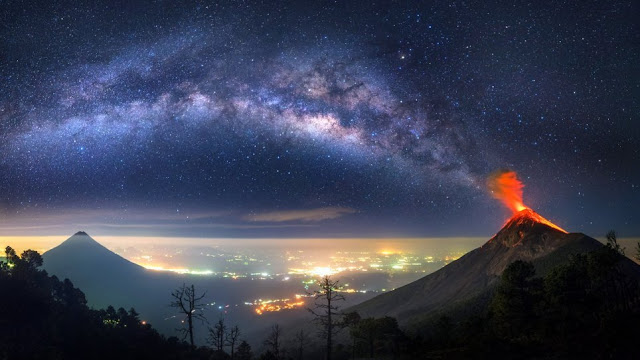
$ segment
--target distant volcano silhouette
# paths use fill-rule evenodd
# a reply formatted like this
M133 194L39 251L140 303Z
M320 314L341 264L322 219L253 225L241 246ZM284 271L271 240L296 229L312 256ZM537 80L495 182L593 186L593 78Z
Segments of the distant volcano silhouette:
M44 262L43 267L47 272L61 279L68 278L87 295L88 302L94 306L103 307L108 305L121 306L134 306L132 298L138 296L143 289L139 286L144 283L144 279L148 271L142 267L129 261L114 253L96 241L84 231L79 231L58 246L44 253L43 258Z

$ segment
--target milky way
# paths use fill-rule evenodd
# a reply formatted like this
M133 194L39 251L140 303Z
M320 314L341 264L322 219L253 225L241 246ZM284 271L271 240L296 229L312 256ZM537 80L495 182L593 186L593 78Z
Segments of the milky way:
M505 216L484 189L486 175L500 167L514 168L524 180L526 202L570 230L601 232L614 227L633 236L640 233L629 199L639 200L638 111L637 82L629 74L637 69L637 31L628 2L596 2L582 5L560 4L557 10L541 4L503 8L482 1L410 7L365 4L300 6L295 3L248 3L228 7L200 4L180 7L161 2L130 5L108 3L84 7L74 4L38 5L10 4L1 10L3 22L0 97L0 206L4 214L3 225L24 225L62 215L61 224L149 229L149 224L162 222L176 234L207 236L316 236L476 234L490 232ZM570 22L561 14L576 14Z

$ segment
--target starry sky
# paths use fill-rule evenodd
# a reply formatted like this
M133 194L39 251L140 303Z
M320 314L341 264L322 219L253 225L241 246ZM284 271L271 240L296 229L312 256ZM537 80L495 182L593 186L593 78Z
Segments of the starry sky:
M0 232L4 235L71 234L80 229L99 234L204 237L302 237L481 236L494 234L510 214L487 190L486 177L498 168L514 169L524 184L524 203L564 228L599 236L614 228L622 236L640 236L640 132L637 6L630 1L537 1L533 2L455 1L412 2L248 1L227 2L131 1L112 0L91 2L0 1Z

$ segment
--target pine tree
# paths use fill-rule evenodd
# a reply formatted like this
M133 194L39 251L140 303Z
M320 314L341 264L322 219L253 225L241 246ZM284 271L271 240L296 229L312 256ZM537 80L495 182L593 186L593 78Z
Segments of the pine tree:
M238 349L236 355L236 360L251 360L253 356L251 349L251 346L244 340L242 340L238 347Z

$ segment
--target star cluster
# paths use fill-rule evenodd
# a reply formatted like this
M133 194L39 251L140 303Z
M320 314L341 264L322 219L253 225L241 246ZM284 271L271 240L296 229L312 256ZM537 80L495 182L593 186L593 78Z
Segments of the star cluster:
M90 5L63 2L49 5L10 3L2 9L0 92L0 200L5 226L68 213L58 223L148 230L150 224L165 222L168 213L176 233L204 236L315 236L328 233L333 236L468 234L489 233L505 215L485 191L485 177L498 167L517 169L525 183L527 203L571 230L603 232L611 226L635 236L640 229L628 199L640 200L637 77L637 28L633 19L631 2L524 3L507 7L487 2L458 2L421 5L351 3L304 5L298 2L178 3L159 1L116 4L112 1Z

